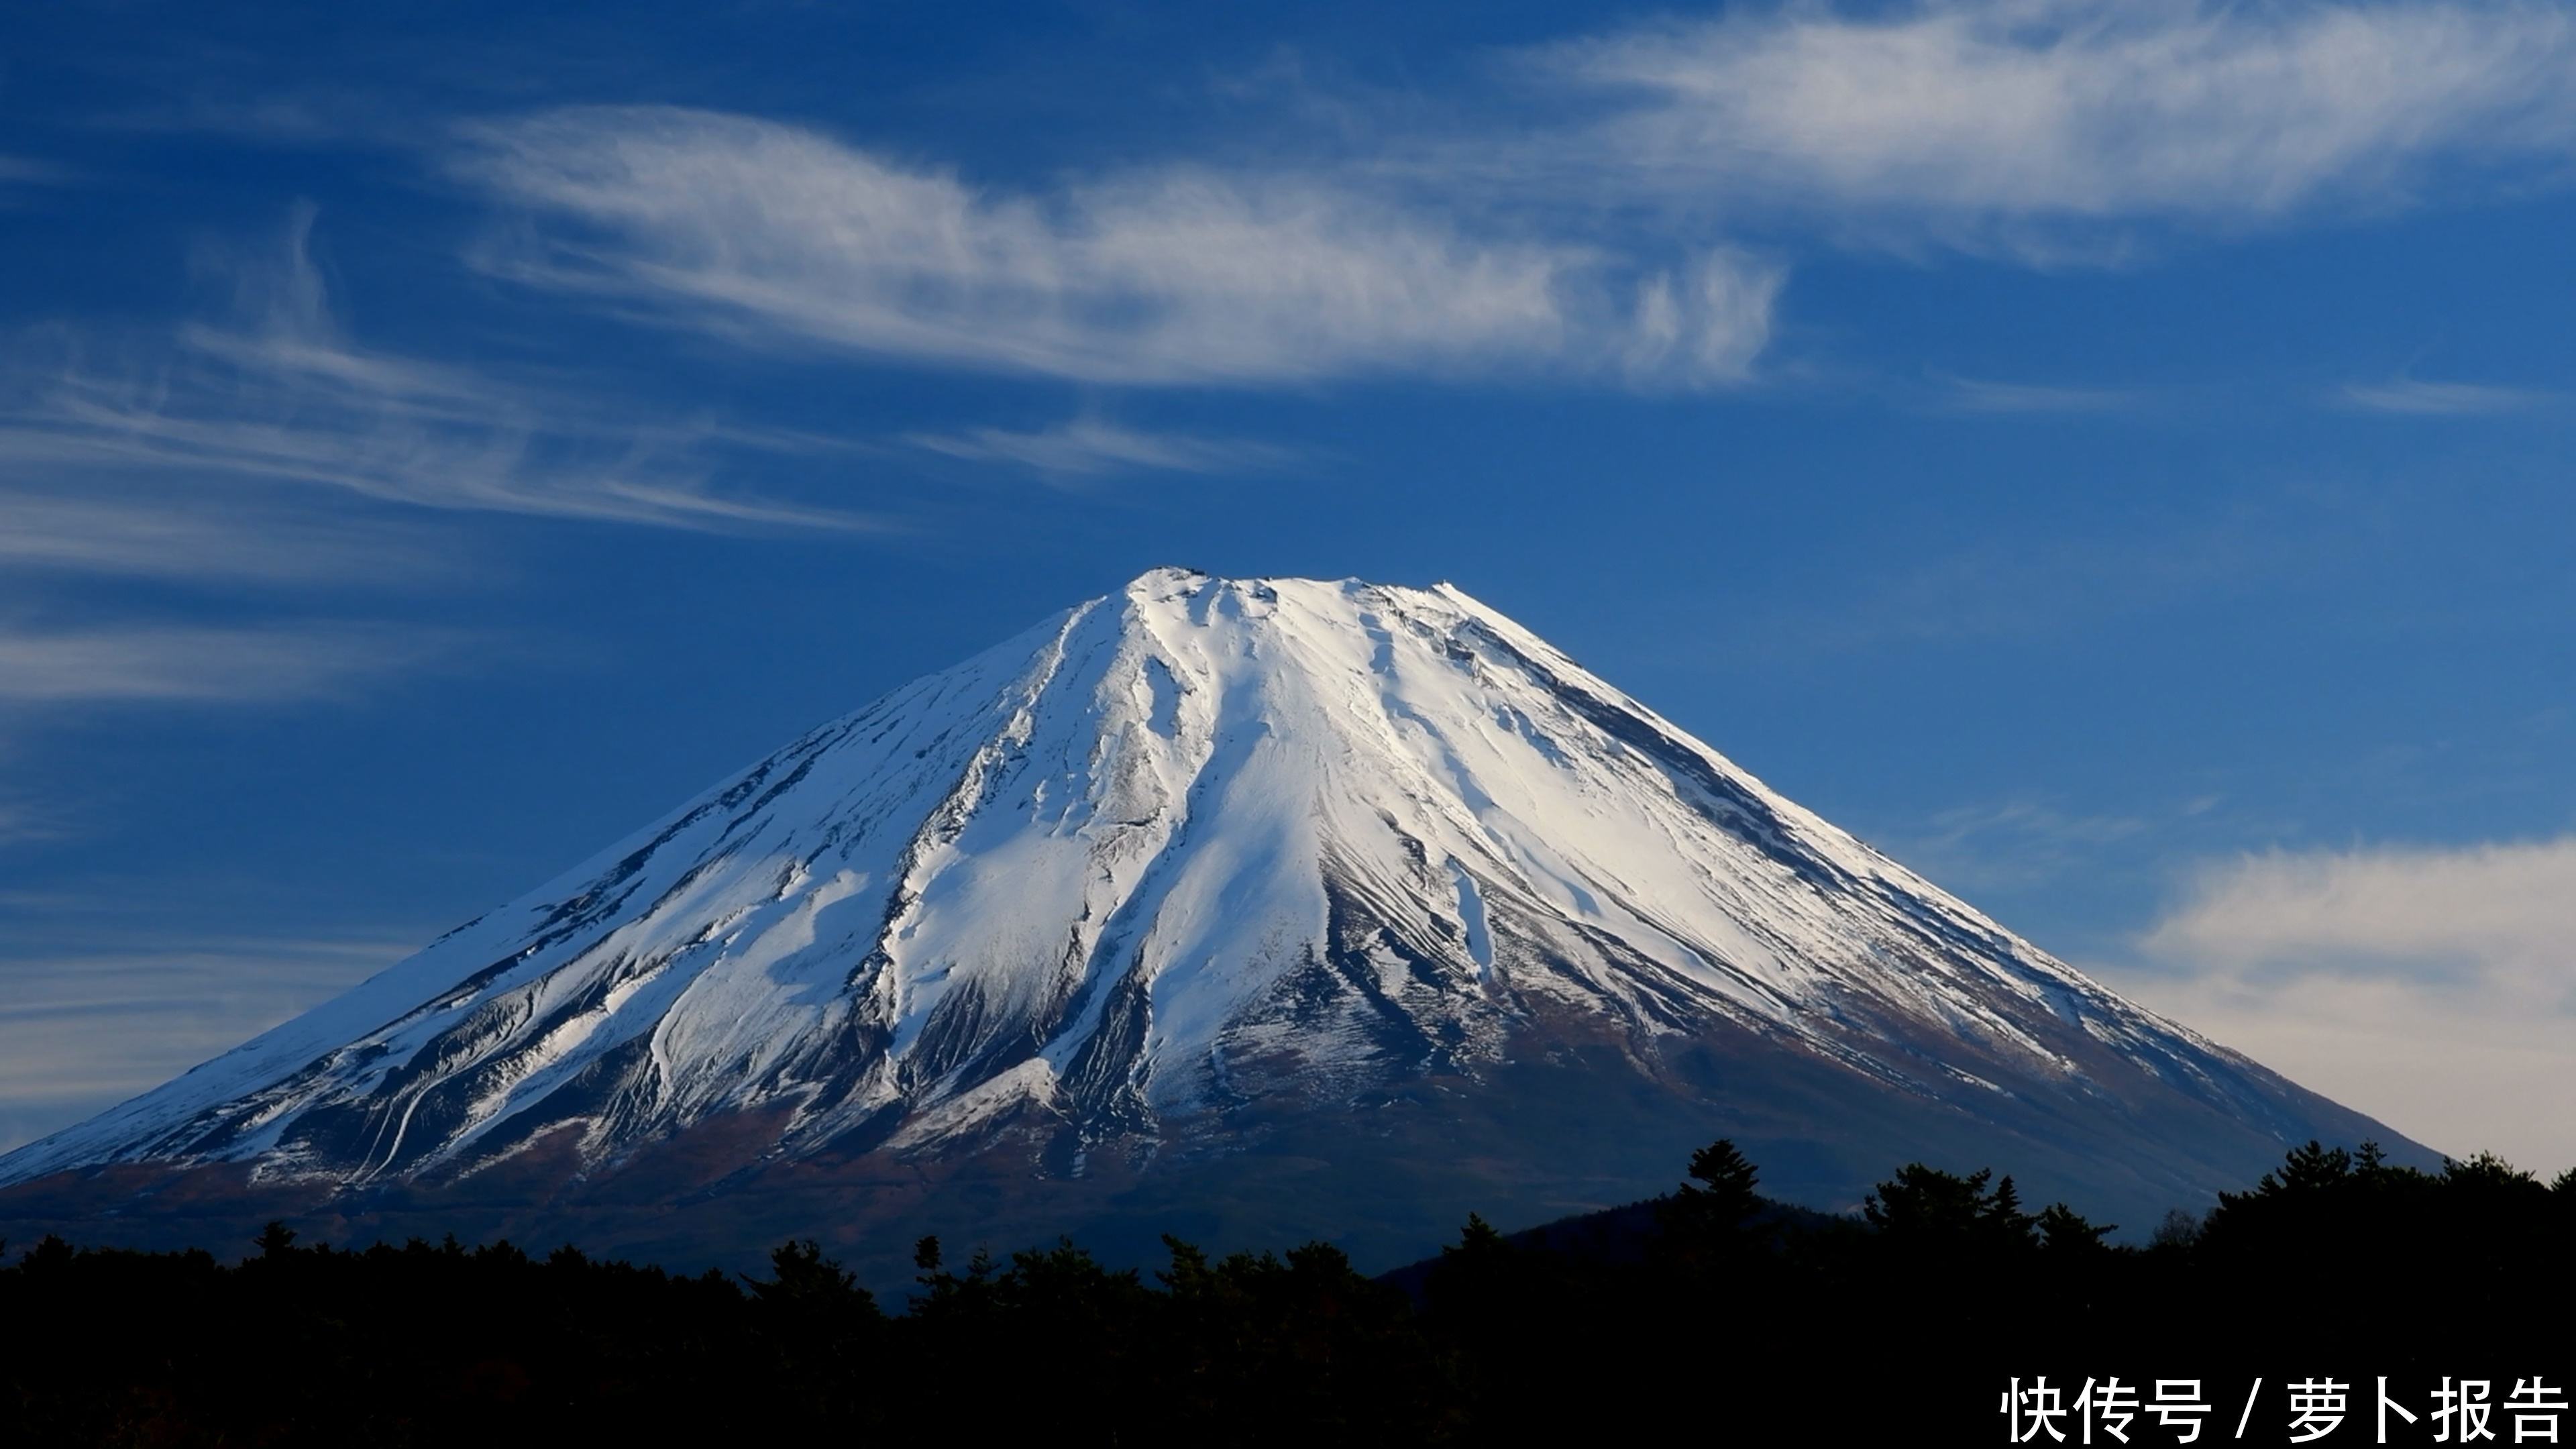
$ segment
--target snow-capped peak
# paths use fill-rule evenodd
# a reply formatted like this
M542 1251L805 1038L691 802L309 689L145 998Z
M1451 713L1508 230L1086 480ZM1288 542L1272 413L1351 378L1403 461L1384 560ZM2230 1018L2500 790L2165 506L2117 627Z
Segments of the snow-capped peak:
M1762 783L1458 587L1225 578L1166 567L818 729L534 893L468 924L351 992L100 1118L0 1159L0 1182L109 1161L253 1161L263 1175L371 1182L474 1170L563 1132L593 1168L719 1116L759 1113L776 1154L964 1151L999 1121L1034 1121L1075 1144L1151 1142L1249 1102L1342 1104L1411 1080L1475 1083L1546 1033L1604 1043L1649 1077L1672 1049L1758 1042L1868 1091L1954 1110L1987 1097L2128 1103L2163 1094L2267 1125L2285 1112L2269 1075L2113 995Z

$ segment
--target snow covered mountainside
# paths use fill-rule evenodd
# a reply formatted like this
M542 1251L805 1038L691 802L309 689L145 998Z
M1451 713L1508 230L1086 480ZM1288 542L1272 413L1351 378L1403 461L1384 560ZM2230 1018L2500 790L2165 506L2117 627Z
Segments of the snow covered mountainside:
M812 732L594 859L330 1002L129 1103L0 1159L0 1217L73 1210L131 1217L155 1200L284 1198L352 1218L473 1202L500 1213L650 1213L652 1241L681 1246L743 1193L791 1227L790 1199L854 1232L948 1211L951 1233L1161 1209L1225 1233L1305 1220L1309 1234L1443 1232L1458 1209L1569 1211L1659 1189L1691 1147L1723 1131L1751 1144L1773 1192L1839 1207L1904 1159L1996 1164L2097 1214L2152 1213L2243 1182L2307 1137L2410 1143L2113 994L1763 784L1496 612L1455 589L1216 577L1163 570Z

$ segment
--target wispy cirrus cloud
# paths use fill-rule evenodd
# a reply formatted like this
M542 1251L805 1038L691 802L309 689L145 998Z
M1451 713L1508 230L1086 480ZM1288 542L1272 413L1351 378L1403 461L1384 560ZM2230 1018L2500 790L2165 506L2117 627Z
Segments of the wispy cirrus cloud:
M246 584L287 585L360 581L376 584L431 576L443 567L434 549L409 532L232 498L212 499L166 490L119 490L108 496L70 496L28 491L0 491L0 563L21 579L44 574L80 574Z
M1525 71L1582 111L1572 123L1485 150L1492 174L1518 183L1673 204L1770 205L1842 226L1871 220L2047 259L2125 254L2117 242L2070 236L2065 225L2158 219L2222 227L2265 224L2324 206L2380 207L2409 199L2443 168L2562 168L2576 151L2576 12L2539 0L2413 0L2366 4L2218 4L2200 0L1928 0L1867 13L1807 5L1641 25L1530 52Z
M120 562L130 570L153 552L152 536L196 525L157 516L157 502L135 501L134 492L213 482L322 486L382 502L432 509L486 511L703 530L781 527L860 529L869 523L856 515L723 492L710 482L711 466L686 433L646 426L592 401L504 383L471 370L363 347L339 325L309 250L314 209L297 209L280 255L236 268L237 306L225 321L187 323L165 337L111 339L62 329L21 337L0 371L0 463L53 480L49 490L0 494L0 515L21 510L47 526L26 551L45 550L55 564L120 561L105 525L122 499L134 527Z
M0 187L17 186L57 186L69 184L79 179L79 173L73 168L58 162L23 156L0 154Z
M0 956L0 1153L69 1125L139 1093L338 993L417 949L419 942L395 938L260 938L192 936L133 940L83 950L37 951Z
M1050 478L1083 478L1125 472L1235 473L1277 469L1299 458L1295 450L1252 440L1139 430L1093 418L1078 418L1050 427L1026 432L988 427L953 433L912 433L903 441L927 451L965 460L1018 466Z
M686 428L622 412L614 403L359 344L337 318L310 249L314 212L300 207L275 253L225 261L235 292L229 312L148 335L59 326L23 333L0 347L0 728L32 738L135 705L228 709L344 701L409 675L489 657L492 640L421 620L369 622L331 594L458 580L457 532L430 517L498 513L710 532L865 528L867 518L722 490L708 476L719 452L817 452L814 439L753 429ZM65 787L33 777L8 793L14 813L56 832L79 815ZM0 819L0 836L27 833Z
M53 838L58 832L57 828L39 811L17 802L0 801L0 847Z
M2135 411L2150 404L2153 395L2137 389L2017 382L1949 376L1935 377L1934 405L1944 411L1983 415L2107 414Z
M2020 797L1944 810L1888 840L1898 857L1948 886L1974 891L2026 889L2096 864L2101 851L2133 840L2155 829L2160 822L2142 815L2075 811L2045 799Z
M47 706L143 701L267 702L337 696L359 681L408 670L456 652L463 640L442 630L311 623L224 626L157 623L49 629L0 624L0 705Z
M1284 147L1256 167L1149 161L1046 184L986 185L775 120L675 107L572 107L463 126L445 165L506 212L477 259L494 273L758 344L842 349L897 362L1131 386L1271 386L1357 376L1589 378L1647 390L1741 382L1771 346L1784 269L1731 241L1747 229L1965 246L2043 263L2125 261L2157 225L2240 231L2328 210L2399 206L2432 188L2563 172L2576 157L2576 16L2539 0L2223 5L2201 0L1929 0L1865 13L1802 5L1641 24L1515 53L1509 110L1488 92L1381 105L1378 125ZM2135 391L1960 379L1939 406L1992 414L2107 412L2139 407Z
M898 163L808 129L737 115L659 107L581 107L467 127L451 168L524 218L483 256L487 267L535 286L595 294L752 340L826 346L916 363L1126 385L1269 385L1356 375L1587 374L1651 387L1739 381L1767 343L1780 270L1727 247L1704 248L1684 263L1649 265L1596 246L1482 229L1439 207L1356 189L1320 174L1160 165L1076 183L1013 192Z
M88 124L109 131L210 136L249 143L293 147L317 147L350 144L403 146L416 136L416 110L377 91L345 85L313 85L191 92L99 115Z
M2576 837L2531 842L2271 852L2205 864L2140 943L2159 970L2127 978L2136 993L2260 1058L2457 1156L2489 1146L2535 1169L2576 1165L2576 1123L2564 1108L2576 1095Z
M2431 417L2489 416L2523 411L2553 401L2554 394L2536 389L2450 381L2435 381L2401 377L2384 383L2352 383L2341 389L2337 400L2348 406L2376 412Z
M0 777L0 847L78 836L93 831L96 782L67 778L11 758L22 743L115 711L227 710L345 702L382 688L390 681L489 657L491 642L461 630L433 625L294 618L232 624L146 619L59 625L30 623L0 614L0 762L14 767Z

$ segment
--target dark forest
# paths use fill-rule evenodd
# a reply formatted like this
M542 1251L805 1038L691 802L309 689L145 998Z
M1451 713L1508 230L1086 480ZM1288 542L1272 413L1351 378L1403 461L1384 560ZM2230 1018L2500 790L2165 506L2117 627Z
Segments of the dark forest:
M1692 1158L1686 1181L1661 1200L1508 1237L1475 1219L1435 1261L1371 1280L1327 1244L1215 1259L1175 1239L1158 1271L1111 1270L1071 1242L997 1258L922 1241L909 1302L881 1303L809 1243L782 1245L767 1276L681 1275L555 1250L419 1242L343 1251L273 1228L240 1258L82 1249L49 1237L0 1268L0 1314L13 1344L0 1371L0 1443L40 1445L416 1445L801 1440L864 1444L892 1435L1116 1445L1580 1441L1614 1429L1671 1424L1697 1442L1831 1443L1889 1433L1917 1442L2087 1442L2114 1443L2096 1409L2120 1418L2128 1443L2233 1442L2282 1443L2336 1415L2323 1443L2432 1442L2467 1401L2505 1444L2576 1376L2565 1315L2576 1237L2576 1172L2548 1184L2486 1155L2430 1173L2311 1143L2200 1218L2177 1212L2132 1245L2063 1204L2026 1207L2008 1177L1903 1166L1850 1218L1766 1202L1755 1167L1722 1141Z

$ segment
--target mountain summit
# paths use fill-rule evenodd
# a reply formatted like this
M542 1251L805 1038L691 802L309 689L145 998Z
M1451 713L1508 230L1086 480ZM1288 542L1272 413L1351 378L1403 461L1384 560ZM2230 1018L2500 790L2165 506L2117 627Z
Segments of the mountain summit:
M1032 1236L1144 1216L1221 1239L1284 1230L1407 1255L1439 1240L1467 1209L1544 1218L1660 1190L1690 1149L1723 1132L1748 1145L1778 1195L1843 1207L1902 1160L2007 1168L2033 1190L2133 1224L2252 1178L2293 1142L2395 1136L2099 986L1761 782L1462 591L1160 571L810 733L592 860L328 1003L118 1108L0 1159L0 1218L272 1203L380 1229L460 1215L526 1236L563 1223L590 1242L716 1253L797 1230L851 1242L911 1231Z

